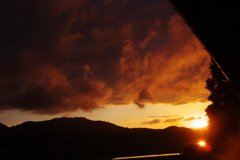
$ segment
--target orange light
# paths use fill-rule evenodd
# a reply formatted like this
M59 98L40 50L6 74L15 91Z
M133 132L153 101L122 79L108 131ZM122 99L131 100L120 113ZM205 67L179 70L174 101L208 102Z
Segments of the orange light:
M200 141L198 144L201 146L205 146L207 144L203 141Z
M193 123L194 128L203 128L209 125L208 124L208 123L206 119L196 119L198 120L194 120Z

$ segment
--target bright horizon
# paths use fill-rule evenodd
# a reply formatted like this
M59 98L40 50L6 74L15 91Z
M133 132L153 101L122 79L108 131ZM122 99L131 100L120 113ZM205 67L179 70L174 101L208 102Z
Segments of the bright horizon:
M119 126L130 128L142 128L163 129L172 126L185 127L194 129L199 128L206 127L201 122L207 123L208 119L204 110L211 103L201 103L197 102L199 103L194 103L182 105L175 105L177 106L162 104L155 105L151 104L147 104L145 108L139 109L136 105L132 104L124 106L109 106L97 109L91 112L80 112L69 113L54 115L35 115L30 113L22 112L15 110L10 111L6 111L6 113L0 114L1 123L5 124L9 127L17 125L27 121L40 121L49 120L54 118L69 117L83 117L88 119L97 121L98 120L109 122Z

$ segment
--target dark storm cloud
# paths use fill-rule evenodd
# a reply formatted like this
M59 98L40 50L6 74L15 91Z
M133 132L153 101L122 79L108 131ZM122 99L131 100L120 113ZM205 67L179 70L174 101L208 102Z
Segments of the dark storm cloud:
M0 83L1 93L0 100L2 109L8 109L15 108L40 113L57 113L65 111L74 111L78 109L82 109L88 111L99 107L98 103L107 98L111 92L110 88L106 87L105 82L97 79L89 67L88 61L90 56L85 52L80 52L81 48L87 49L82 47L82 42L89 42L88 32L81 33L75 29L81 29L85 27L74 28L76 22L79 21L87 4L83 1L79 2L74 0L68 1L61 0L59 1L25 1L4 1L2 6L3 10L4 22L1 26L1 31L4 31L2 39L3 43L1 50L1 68L0 66L1 78ZM85 25L83 21L82 25Z
M18 109L35 113L53 114L81 109L85 111L90 111L102 105L135 103L143 108L145 103L163 103L180 104L198 101L205 101L208 93L204 90L205 80L208 75L208 59L201 46L189 31L178 15L173 15L172 7L167 1L151 0L147 1L137 0L124 0L118 1L104 0L80 0L37 0L33 1L21 0L5 0L0 2L1 21L0 28L1 32L0 63L0 110L11 109Z

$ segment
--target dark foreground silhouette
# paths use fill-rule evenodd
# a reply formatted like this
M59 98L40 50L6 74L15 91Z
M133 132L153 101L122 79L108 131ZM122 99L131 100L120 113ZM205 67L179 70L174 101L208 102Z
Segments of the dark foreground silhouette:
M112 159L116 157L121 157L141 155L159 154L164 153L179 153L190 144L196 142L201 135L199 132L187 128L171 127L164 129L157 129L135 128L133 129L121 127L107 122L89 120L85 118L59 118L47 121L35 122L26 122L16 126L10 127L10 128L0 123L0 151L1 159L14 160L19 159L48 160L68 160L77 159L81 160L96 159Z

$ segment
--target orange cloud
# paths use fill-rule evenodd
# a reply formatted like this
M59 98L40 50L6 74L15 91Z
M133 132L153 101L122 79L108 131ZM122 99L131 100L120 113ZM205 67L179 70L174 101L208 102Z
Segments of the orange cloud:
M154 99L152 99L152 95L145 89L143 89L139 94L137 99L133 101L135 102L134 103L140 107L141 108L145 107L144 106L144 102L150 102Z
M160 120L158 119L153 119L155 120L146 121L141 124L145 124L143 125L147 124L145 125L151 124L155 124L160 123Z
M64 112L73 112L77 110L91 111L103 105L136 103L142 109L146 103L158 103L181 104L192 102L206 101L209 93L205 88L205 81L209 76L209 66L210 58L179 16L175 15L170 4L164 1L140 2L135 0L123 1L95 1L91 4L86 1L67 0L55 1L37 0L30 3L21 3L16 1L16 6L8 1L0 8L3 12L3 25L0 29L5 31L1 37L4 39L0 52L0 91L0 110L11 109L18 109L34 113L53 114Z
M134 41L133 38L126 41L122 47L122 55L120 62L122 78L117 82L115 88L113 88L113 96L119 97L126 103L130 103L132 99L135 99L135 103L142 107L144 106L144 101L139 96L143 94L143 90L147 91L147 95L149 96L145 102L158 103L162 103L181 104L193 102L203 102L207 100L208 92L205 88L205 80L210 76L209 69L209 65L210 59L207 53L203 49L201 45L187 27L179 16L173 15L167 24L167 28L163 28L159 25L153 35L151 31L153 29L150 27L145 39L142 42ZM159 48L157 44L161 45L162 37L161 33L167 34L167 40L165 40L164 45ZM156 26L157 21L153 21L152 25ZM141 49L144 43L144 50ZM124 97L115 95L125 95ZM153 40L151 42L149 37Z
M183 117L178 117L180 118L171 118L167 119L164 121L162 122L166 123L170 123L177 122L183 119Z
M194 117L190 117L188 118L183 120L186 121L191 121L197 119Z

